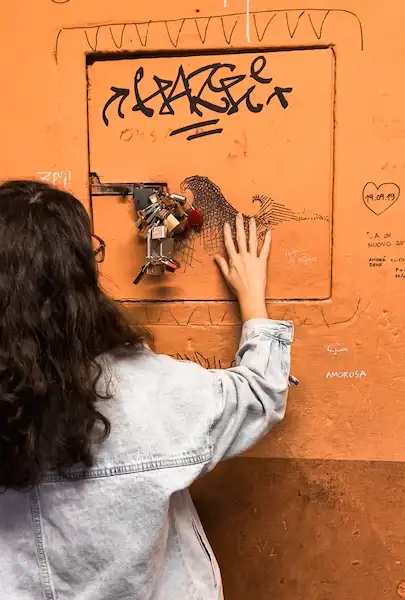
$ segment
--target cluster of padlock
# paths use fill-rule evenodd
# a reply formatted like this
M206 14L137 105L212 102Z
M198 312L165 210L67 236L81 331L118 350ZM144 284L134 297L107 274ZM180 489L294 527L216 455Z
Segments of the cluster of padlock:
M138 216L137 227L140 236L146 240L146 257L145 262L133 283L138 284L144 274L153 275L163 275L166 271L175 272L180 266L179 262L173 257L174 247L174 239L176 235L185 234L189 229L202 226L203 220L202 213L188 202L185 196L169 193L163 188L156 190L143 187L133 189L135 208Z

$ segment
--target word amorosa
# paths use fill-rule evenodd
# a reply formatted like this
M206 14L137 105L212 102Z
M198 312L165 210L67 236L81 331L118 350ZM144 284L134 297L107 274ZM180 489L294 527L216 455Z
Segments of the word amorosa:
M367 376L367 373L363 370L359 371L341 372L326 372L325 374L325 378L327 379L331 378L338 379L359 379L363 378Z

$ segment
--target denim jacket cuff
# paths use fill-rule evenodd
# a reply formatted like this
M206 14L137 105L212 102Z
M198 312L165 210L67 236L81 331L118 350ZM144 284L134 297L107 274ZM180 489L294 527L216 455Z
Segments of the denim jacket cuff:
M241 336L241 344L249 339L258 335L263 334L274 338L289 344L292 343L294 336L294 327L292 321L285 321L259 318L257 319L252 319L244 323Z

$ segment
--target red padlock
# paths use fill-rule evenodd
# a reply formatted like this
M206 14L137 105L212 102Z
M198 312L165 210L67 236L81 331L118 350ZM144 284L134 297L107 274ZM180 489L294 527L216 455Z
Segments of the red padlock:
M203 216L200 210L193 208L189 214L187 215L186 220L187 225L186 226L187 229L194 227L201 227L203 224Z
M203 223L203 216L200 210L193 208L192 209L187 216L173 231L174 234L178 234L183 233L189 230L193 227L201 227Z

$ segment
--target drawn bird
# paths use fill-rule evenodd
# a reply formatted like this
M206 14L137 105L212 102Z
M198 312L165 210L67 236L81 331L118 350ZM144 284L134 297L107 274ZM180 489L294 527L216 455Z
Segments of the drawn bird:
M235 236L235 218L237 211L226 199L218 186L207 177L198 175L185 178L181 185L182 192L189 191L193 194L193 205L202 211L204 220L202 230L192 235L201 235L204 248L209 255L223 252L223 227L226 221L231 225L233 236ZM268 196L257 195L252 197L252 203L259 202L260 206L256 219L259 240L263 238L268 229L273 229L284 221L298 221L312 219L320 219L325 220L329 218L307 212L301 213L296 213L285 205L277 202ZM252 215L244 214L245 229L248 233L248 223Z

